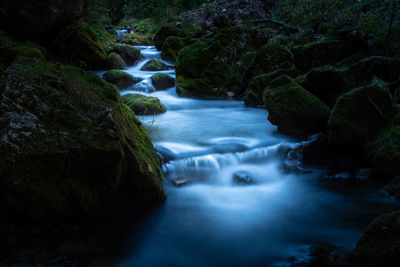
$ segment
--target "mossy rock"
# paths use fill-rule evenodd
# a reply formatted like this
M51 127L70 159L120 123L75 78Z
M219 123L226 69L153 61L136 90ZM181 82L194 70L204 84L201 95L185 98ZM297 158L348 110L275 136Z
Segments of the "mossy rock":
M377 85L368 85L350 91L339 97L332 111L328 124L328 132L329 146L337 148L345 148L349 150L361 150L368 141L372 140L385 125L393 118L395 111L392 98L388 89Z
M210 83L208 81L201 79L186 79L180 76L178 76L176 80L176 90L178 95L182 97L190 97L211 98L215 98L222 97L226 96L226 91L222 89L218 88L214 88L210 87Z
M288 76L282 75L273 81L269 87L264 91L264 104L269 113L268 118L272 123L278 126L278 131L284 134L287 134L295 136L306 136L318 132L325 131L330 112L330 110L328 106L303 88Z
M121 69L127 67L127 65L123 58L118 54L114 52L108 54L107 58L109 62L109 65L114 69Z
M280 69L290 69L293 65L293 55L290 50L286 47L272 44L267 44L259 49L252 65L251 66L251 75L254 76L265 73L268 73Z
M115 44L115 39L100 25L94 25L88 24L82 21L77 21L64 28L59 34L52 44L52 50L65 61L74 63L84 68L88 69L97 70L106 69L110 67L107 55L108 47L109 47Z
M400 125L396 125L388 127L384 130L372 141L368 143L365 150L369 159L372 163L375 169L379 171L379 172L385 176L383 178L389 179L395 176L400 174L400 168L399 164L400 160Z
M155 58L152 59L145 63L141 69L141 70L146 71L157 71L168 70L170 67L166 64L160 60Z
M96 76L75 67L59 65L37 59L18 57L7 70L5 85L0 98L2 109L1 124L3 129L0 140L0 214L3 219L21 221L40 224L59 224L101 220L119 215L134 214L161 203L165 198L162 175L158 158L146 130L128 106L124 105L119 94L115 87Z
M317 67L327 64L332 64L337 62L346 57L346 55L341 54L341 42L336 40L321 39L307 44L294 46L291 50L294 56L294 63L297 68L302 71L306 71L311 69Z
M125 61L127 65L131 65L135 63L140 57L140 50L130 45L124 45L118 44L113 47L114 52L115 52L121 56Z
M400 239L400 211L393 211L395 212L385 214L380 216L373 221L358 242L356 248L348 255L349 262L352 266L375 267L380 266L397 267L400 261L400 247L398 243Z
M133 111L136 115L153 115L160 114L166 112L166 108L164 104L161 103L161 102L158 98L154 97L149 97L139 94L128 94L123 96L124 103L126 103Z
M249 83L247 91L245 95L244 99L246 106L250 106L255 107L264 105L263 98L263 93L266 88L270 85L273 80L282 75L287 75L291 77L295 77L298 75L298 71L293 67L289 69L279 69L269 73L258 75L252 78Z
M158 74L154 74L151 78L153 86L158 90L163 90L175 86L175 79L167 74L163 73L156 73Z
M173 36L169 36L165 41L164 44L161 49L162 53L161 55L164 60L168 60L174 62L177 60L177 57L180 50L186 46L194 42L192 38L186 38Z
M153 39L153 37L149 34L144 34L136 32L127 35L123 38L121 42L125 44L132 45L137 45L135 46L141 45L150 46L154 44Z
M180 24L172 23L168 24L160 28L159 30L154 37L154 43L157 49L161 50L167 38L171 36L182 37L198 37L202 32L203 31L201 27L185 22L183 23L178 23Z
M113 84L117 86L117 88L121 89L125 89L130 87L135 84L141 81L141 79L133 77L133 76L123 71L117 70L110 70L103 74L102 78L108 82Z

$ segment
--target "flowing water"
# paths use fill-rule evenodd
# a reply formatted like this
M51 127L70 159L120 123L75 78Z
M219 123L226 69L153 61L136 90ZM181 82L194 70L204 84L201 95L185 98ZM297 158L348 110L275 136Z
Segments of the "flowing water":
M156 72L144 72L139 69L151 58L161 56L155 48L141 46L141 50L144 60L124 71L144 80L129 90L121 91L122 95L130 93L140 93L157 97L167 106L167 113L155 116L139 116L148 129L156 148L164 158L163 170L165 179L165 188L168 198L161 208L147 217L133 229L124 248L123 256L115 263L122 266L290 266L289 257L304 257L308 247L319 242L329 242L345 252L353 248L367 225L375 216L399 207L397 203L363 181L334 181L321 177L326 171L322 168L313 168L311 173L285 173L280 166L284 160L295 161L299 159L295 149L301 145L295 140L278 134L275 126L268 122L266 109L246 108L243 102L230 100L199 100L178 97L174 87L164 91L155 91L149 78ZM255 184L241 185L234 182L234 175L247 177ZM190 183L180 187L173 186L172 180L179 177L186 178ZM163 71L174 77L174 70Z

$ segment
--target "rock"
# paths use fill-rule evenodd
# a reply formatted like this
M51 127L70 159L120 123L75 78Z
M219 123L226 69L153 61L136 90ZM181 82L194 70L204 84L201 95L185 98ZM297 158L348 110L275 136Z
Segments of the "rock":
M393 211L395 212L385 214L380 216L373 221L358 242L356 248L348 255L348 259L351 266L380 266L397 267L400 261L400 247L398 243L400 239L400 211Z
M187 185L189 181L188 179L184 178L176 178L172 180L173 184L178 187L185 185Z
M175 79L168 75L169 74L161 73L156 73L158 74L154 74L151 78L153 86L158 90L164 90L175 86Z
M400 176L397 176L391 181L383 188L388 194L397 199L400 199Z
M184 37L169 36L165 41L161 49L162 53L161 55L164 60L168 60L174 62L176 62L178 55L179 51L186 46L192 43L193 43L193 39L189 37L188 39L188 37L182 38Z
M186 23L184 24L177 24L171 23L161 27L154 37L154 43L157 49L161 50L164 44L168 37L172 36L179 37L195 37L199 36L202 32L202 28L201 27Z
M160 71L169 69L170 67L166 64L160 60L155 58L154 58L145 63L145 64L141 69L141 70L146 71Z
M374 168L381 174L382 179L389 179L395 176L400 174L400 164L399 166L400 158L400 128L399 124L394 126L390 126L385 129L372 141L368 143L365 149L369 159L372 163ZM376 132L380 129L372 129Z
M96 221L129 213L134 214L161 203L165 198L162 175L157 156L147 132L129 108L123 104L116 88L95 75L75 67L59 65L33 58L19 57L9 66L1 86L0 99L2 110L0 121L3 130L0 135L0 203L0 217L6 220L49 225L67 222L85 222L90 219Z
M125 36L124 37L121 41L121 43L127 44L130 45L134 45L138 46L139 45L150 46L154 44L152 36L149 34L143 34L135 32L136 33L131 33Z
M297 136L304 136L319 132L324 131L326 127L326 123L329 117L330 111L329 107L317 98L308 92L288 76L280 76L279 78L275 79L269 87L264 91L264 104L269 113L268 118L272 123L278 126L278 131L282 133Z
M342 173L338 173L334 175L330 176L330 178L335 179L341 179L346 180L344 179L349 179L351 176L349 172L340 172Z
M72 23L61 31L51 45L53 52L62 58L70 62L73 62L82 67L87 69L98 70L108 69L110 67L110 63L107 57L107 50L109 50L109 46L115 45L115 38L108 33L101 25L90 25L80 22ZM99 37L101 34L101 40Z
M337 149L354 150L362 150L366 143L374 138L377 134L393 117L395 112L390 93L387 88L376 85L369 85L352 90L338 98L330 116L328 123L328 132L329 146Z
M110 66L114 69L121 69L127 67L127 65L123 58L118 54L114 52L108 54L107 59L109 63Z
M139 94L127 94L122 97L124 101L133 111L136 115L153 115L160 114L166 112L166 107L162 104L158 98L154 97L149 97Z
M312 171L304 168L304 167L301 166L301 162L296 160L286 160L280 164L280 168L286 173L290 173L303 174L312 173Z
M118 44L120 45L115 45L113 48L114 52L115 52L121 56L125 61L127 65L131 65L133 64L139 59L140 55L140 50L130 45L124 45Z
M358 170L357 171L355 175L356 179L363 180L365 180L370 179L370 178L372 174L372 169L370 168L362 168Z
M330 157L330 155L327 144L328 142L327 136L324 134L317 134L312 136L308 142L303 146L301 159L303 164L316 165L322 164L326 164Z
M110 70L103 74L102 78L108 82L113 84L117 86L117 88L121 89L125 89L130 87L135 84L141 81L141 79L137 78L135 78L131 75L123 71L117 70Z
M233 182L237 185L248 185L255 184L256 182L254 178L247 172L243 171L240 171L233 174Z

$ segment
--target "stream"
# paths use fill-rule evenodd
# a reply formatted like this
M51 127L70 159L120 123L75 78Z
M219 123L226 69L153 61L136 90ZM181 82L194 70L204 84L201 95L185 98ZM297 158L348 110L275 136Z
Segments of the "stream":
M332 243L342 253L352 249L372 219L380 214L396 209L398 203L375 188L367 181L332 180L322 177L328 171L322 167L309 168L310 172L299 173L287 172L280 167L283 161L297 162L299 156L296 149L301 145L297 140L277 133L277 128L268 121L266 109L247 108L242 101L226 100L202 100L177 97L175 88L156 92L151 84L150 77L157 72L139 71L150 58L160 58L160 52L153 47L138 46L144 59L134 66L124 69L128 74L145 79L128 90L121 91L121 95L135 93L158 97L167 106L167 113L155 116L138 116L148 129L155 147L166 160L162 167L165 180L165 190L168 197L165 204L133 228L123 248L123 256L114 264L123 266L290 266L289 257L304 258L310 246L322 242ZM180 177L190 181L179 188L173 184L173 179ZM245 177L250 184L240 184L233 177ZM174 77L174 70L164 71Z

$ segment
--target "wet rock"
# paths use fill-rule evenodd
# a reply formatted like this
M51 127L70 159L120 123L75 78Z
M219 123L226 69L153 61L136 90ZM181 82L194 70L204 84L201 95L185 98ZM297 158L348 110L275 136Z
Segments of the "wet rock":
M342 173L338 173L333 175L324 175L324 178L335 180L346 180L351 178L351 174L348 172L340 172Z
M188 37L183 37L169 36L165 41L162 47L161 52L162 50L162 55L161 55L164 60L167 60L175 62L177 59L179 51L186 46L194 42L192 38Z
M108 82L113 84L117 86L118 89L124 89L128 88L137 83L141 81L141 79L140 78L136 78L129 74L123 71L117 70L110 70L103 74L102 78Z
M185 178L179 177L181 178L176 178L172 180L173 184L178 187L185 185L187 185L189 182L189 180Z
M302 168L301 162L296 160L286 160L280 164L280 168L281 168L283 172L287 173L291 173L302 174L312 173L312 171L304 168L303 166Z
M139 59L140 55L140 50L130 45L123 45L119 44L121 45L115 45L113 48L113 50L123 58L127 65L131 65L133 64Z
M149 34L143 33L134 32L136 33L131 33L127 35L123 38L121 42L125 44L134 45L140 45L149 46L154 44L152 36Z
M372 169L370 168L362 168L358 170L357 171L355 175L355 178L361 180L366 180L370 178L372 174Z
M171 87L175 86L175 79L169 75L164 73L158 73L156 74L155 74L151 77L152 83L156 90L164 90Z
M188 23L184 24L181 24L171 23L161 27L154 37L154 43L156 47L158 50L162 50L163 47L167 38L172 36L179 37L194 37L199 36L202 32L202 28L198 26L189 24Z
M393 180L388 183L383 189L390 195L398 199L400 199L400 176L396 176Z
M328 140L326 135L324 134L317 134L310 137L310 141L306 142L303 147L301 160L302 159L303 164L315 165L324 164L327 162L330 156L327 145Z
M239 185L248 185L255 184L256 182L256 181L248 172L242 171L240 171L233 174L233 183Z
M167 70L171 68L171 67L166 64L160 60L155 58L154 58L145 63L145 64L141 69L141 70L146 71L158 71Z
M127 94L122 97L124 102L125 103L131 108L136 115L153 115L160 114L166 112L166 108L157 97L149 97L139 94Z
M110 67L114 69L121 69L126 67L127 65L123 58L118 54L114 52L108 54L107 59L109 62Z

